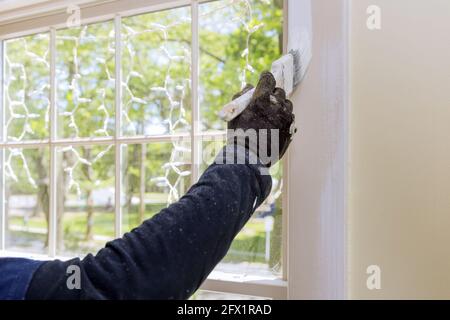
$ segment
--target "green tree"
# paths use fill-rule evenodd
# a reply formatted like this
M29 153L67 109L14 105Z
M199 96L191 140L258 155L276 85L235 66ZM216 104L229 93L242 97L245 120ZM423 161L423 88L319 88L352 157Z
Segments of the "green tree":
M190 48L191 44L190 13L188 7L124 18L122 24L123 51L122 55L123 93L123 105L126 111L122 118L122 132L126 135L189 133L191 127ZM224 130L226 125L217 116L217 112L241 87L244 82L256 84L260 72L270 68L272 62L282 54L282 0L264 0L232 1L226 0L200 4L200 105L203 130ZM114 26L112 20L82 27L57 31L57 81L58 138L103 136L114 136L115 85ZM127 208L138 217L136 223L143 221L145 217L144 193L169 191L155 182L154 178L165 173L163 165L171 159L172 145L165 143L145 145L130 145L125 150L127 162L123 169ZM7 56L24 64L31 80L26 83L26 103L39 116L28 121L34 133L27 133L22 139L48 138L48 122L43 123L48 107L48 88L44 89L40 97L32 96L31 92L42 85L49 84L49 70L45 63L36 63L36 58L26 54L32 52L48 61L49 36L26 37L27 50L23 51L24 41L8 44ZM92 198L94 189L110 185L114 175L114 148L108 150L101 159L96 159L108 146L77 148L81 158L91 165L81 163L75 169L75 177L80 186L81 198L86 199L86 220L85 239L89 241L93 238L93 223L96 210ZM48 219L48 150L41 150L29 155L31 171L37 174L39 206ZM59 156L58 187L58 243L62 243L64 205L67 199L69 180L63 169L71 166L76 160L72 152L60 152ZM9 129L9 135L19 137L24 128L24 121L18 118ZM281 244L281 232L276 218L275 233L272 237L272 247L279 248ZM23 183L16 186L12 193L35 193L32 187ZM19 95L23 83L18 80L11 82L9 90L13 94ZM132 198L136 194L140 200L139 208L132 207ZM178 175L173 171L167 176L172 184L177 180ZM178 192L183 193L185 188L180 183ZM276 178L281 179L280 172Z

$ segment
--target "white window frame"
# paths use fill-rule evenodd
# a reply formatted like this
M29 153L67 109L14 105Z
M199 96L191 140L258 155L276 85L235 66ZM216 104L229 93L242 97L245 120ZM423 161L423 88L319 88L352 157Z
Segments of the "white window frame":
M191 141L192 183L196 182L199 177L201 142L205 139L225 137L225 132L200 132L200 111L198 91L199 73L199 28L198 24L199 4L209 0L142 0L130 1L124 0L102 1L87 0L69 1L49 0L51 1L36 1L36 5L11 10L0 14L0 97L3 97L4 40L42 32L50 32L50 130L49 139L34 141L6 142L4 104L4 100L0 101L0 160L4 161L4 151L8 148L26 148L49 147L50 153L50 182L49 247L47 256L20 253L7 251L5 247L6 219L4 206L5 184L4 174L0 174L0 256L25 256L41 259L56 258L56 199L55 195L56 185L56 147L69 146L106 145L115 145L115 237L122 236L122 209L120 196L122 187L121 174L122 144L138 144L170 141L175 138ZM116 81L115 114L115 133L113 137L78 138L74 139L59 139L56 134L56 85L55 70L56 30L67 28L65 21L69 15L65 12L69 4L78 4L81 10L81 25L114 19L116 42L115 59L116 63L115 78L122 79L121 70L121 18L138 14L154 12L182 6L190 6L192 19L191 28L192 71L191 75L192 87L192 128L190 133L155 136L134 136L130 137L120 136L121 128L121 81ZM283 211L282 274L281 279L247 278L234 274L227 275L213 272L201 288L206 290L280 299L286 299L288 295L287 223L289 214L288 186L289 168L288 160L284 159ZM287 40L287 0L284 0L285 23L284 28L285 39L283 47L286 48Z

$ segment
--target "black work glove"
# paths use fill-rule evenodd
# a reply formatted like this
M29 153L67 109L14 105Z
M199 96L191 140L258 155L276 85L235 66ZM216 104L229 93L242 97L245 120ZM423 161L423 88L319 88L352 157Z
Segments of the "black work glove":
M276 81L274 77L271 73L266 71L261 74L260 79L249 106L237 117L228 123L228 144L236 144L240 145L244 144L244 147L256 154L261 162L268 167L272 166L283 157L293 137L297 130L295 127L295 116L293 113L293 105L286 97L285 91L280 88L276 88ZM233 97L233 100L244 94L254 87L248 84L245 89ZM256 132L256 141L249 138L251 129ZM278 155L271 151L273 146L276 151L278 148ZM275 130L278 130L278 137L274 136ZM242 129L245 133L245 137L242 137Z

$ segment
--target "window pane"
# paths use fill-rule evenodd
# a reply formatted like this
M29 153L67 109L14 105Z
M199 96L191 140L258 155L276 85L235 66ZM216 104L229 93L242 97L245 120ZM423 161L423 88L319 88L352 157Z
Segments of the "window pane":
M180 8L165 11L140 15L122 19L122 30L123 48L122 53L123 89L123 102L122 129L124 135L152 135L169 134L177 132L189 132L191 119L190 104L190 47L191 37L189 8Z
M122 134L129 136L189 133L191 126L191 15L189 6L123 18L121 32L123 42L122 51L123 95ZM202 130L223 130L226 124L217 118L217 112L245 82L256 83L260 71L268 68L281 52L282 26L282 0L220 0L200 4L200 90ZM61 138L114 136L115 113L115 37L113 20L70 29L58 30L56 34L57 134ZM57 147L57 254L71 256L94 252L114 237L114 175L114 146ZM176 200L186 192L191 182L190 142L182 141L123 145L122 172L123 187L121 196L124 232L128 231ZM5 113L8 140L48 139L49 115L49 34L45 33L5 41ZM48 149L5 149L6 162L3 168L6 175L7 246L12 249L45 252L47 244L48 196ZM280 164L274 168L274 187L270 197L241 232L217 270L234 273L279 276L281 268L281 185L282 169ZM203 160L200 170L204 171L223 145L222 138L203 141Z
M229 102L234 94L240 91L245 83L256 85L260 72L270 69L272 62L280 57L282 44L282 0L225 0L205 3L200 5L200 100L200 104L203 130L224 130L227 124L217 117L217 113L225 104Z
M217 136L213 138L203 137L201 148L202 157L202 161L200 167L200 171L203 173L214 161L219 153L225 145L225 136Z
M123 165L124 170L123 175L123 229L126 233L141 223L146 219L150 218L171 203L177 201L187 190L190 185L190 172L191 168L190 163L190 146L189 142L174 142L172 143L156 143L133 145L124 145L122 150L124 158Z
M99 145L101 146L71 147L57 148L58 166L57 210L58 214L57 239L57 252L61 255L76 255L94 253L108 241L114 238L114 203L114 166L114 146Z
M56 64L57 90L58 136L63 138L78 137L112 136L114 132L114 92L115 85L114 78L115 73L114 44L114 25L112 21L95 24L70 29L58 30L56 35L57 49Z
M4 70L5 80L4 94L5 98L6 129L9 141L15 141L41 139L48 137L49 93L50 82L49 77L50 70L48 48L49 50L49 35L47 33L9 40L5 42L5 66Z
M49 187L48 183L49 163L49 153L47 148L35 149L16 149L10 148L5 150L5 157L4 170L6 186L5 187L5 208L7 220L6 233L6 245L7 249L15 251L23 251L39 253L46 253L48 224L49 200Z
M240 232L233 242L231 248L226 256L215 270L230 273L242 275L255 275L272 278L281 276L282 250L282 179L283 175L281 161L271 168L272 182L272 190L269 196L266 200L256 211L253 216ZM223 138L221 138L203 140L202 144L203 158L204 163L201 167L203 172L214 160L216 155L221 149L224 144Z

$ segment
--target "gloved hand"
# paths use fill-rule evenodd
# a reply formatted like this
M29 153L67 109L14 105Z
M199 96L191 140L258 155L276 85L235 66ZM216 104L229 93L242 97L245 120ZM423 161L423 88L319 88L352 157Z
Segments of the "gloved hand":
M295 118L291 101L287 100L285 91L280 88L276 88L276 81L274 77L271 73L266 71L262 73L254 94L248 107L237 117L228 123L228 144L245 144L244 146L258 156L261 162L268 167L274 165L277 161L283 157L293 137L297 130L295 127ZM237 98L253 88L250 84L243 91L235 95L233 99ZM256 132L256 141L248 141L253 139L249 139L252 135L247 133L249 129ZM278 155L271 154L272 146L275 151L278 145ZM243 132L237 129L244 130L246 139L242 139ZM274 135L274 130L278 130L278 138Z

